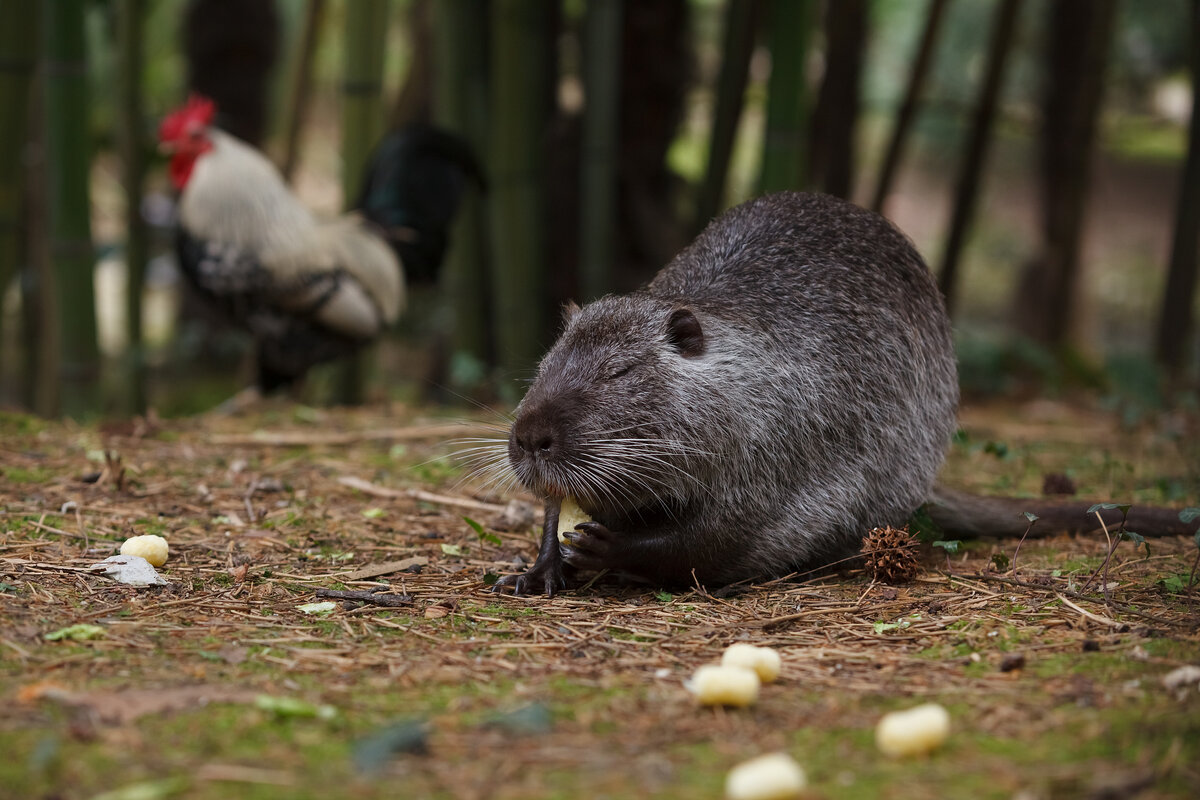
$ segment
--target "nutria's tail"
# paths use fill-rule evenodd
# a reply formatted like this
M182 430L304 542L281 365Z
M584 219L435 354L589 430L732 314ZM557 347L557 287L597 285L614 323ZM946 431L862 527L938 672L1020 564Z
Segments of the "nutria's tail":
M1022 512L1029 512L1038 516L1039 520L1029 532L1030 538L1060 533L1075 533L1099 530L1101 526L1096 513L1087 512L1096 503L1076 500L1051 500L980 496L939 485L932 490L926 509L935 524L950 538L1017 537L1025 533L1030 524ZM1147 506L1133 505L1129 512L1125 529L1146 536L1192 535L1197 530L1198 522L1183 523L1177 510ZM1099 511L1111 532L1120 525L1122 513L1118 508Z

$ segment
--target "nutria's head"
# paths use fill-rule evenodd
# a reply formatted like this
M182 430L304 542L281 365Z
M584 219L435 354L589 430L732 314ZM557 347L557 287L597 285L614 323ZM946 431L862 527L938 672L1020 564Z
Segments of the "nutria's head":
M679 493L678 489L690 480L685 464L699 453L687 434L686 413L688 374L704 356L707 342L697 312L685 306L637 293L631 295L605 297L581 309L569 309L564 332L542 361L536 378L517 410L508 445L509 460L521 483L542 496L573 495L592 516L626 513Z

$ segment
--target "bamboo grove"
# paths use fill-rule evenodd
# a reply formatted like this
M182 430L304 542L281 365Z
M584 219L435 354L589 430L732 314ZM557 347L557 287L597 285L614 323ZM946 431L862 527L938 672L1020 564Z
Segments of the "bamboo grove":
M947 19L964 0L904 3L916 32L888 108L869 109L861 73L885 0L402 0L266 0L244 6L285 6L291 23L277 29L276 97L260 103L269 118L263 144L289 178L296 174L305 138L321 125L320 53L336 53L336 127L344 198L355 196L360 165L385 129L416 118L456 132L481 156L487 187L469 195L454 227L447 269L436 291L415 296L416 320L403 333L431 354L419 368L427 385L507 400L554 335L559 305L637 286L732 200L730 176L740 148L756 154L754 192L800 188L838 193L887 213L914 134L930 102L930 77L940 58L970 59L971 96L957 108L958 135L939 168L949 177L948 214L939 251L926 254L954 311L995 141L1006 125L1004 96L1019 68L1014 53L1029 28L1040 31L1033 69L1041 86L1032 123L1038 231L1025 272L1021 331L1055 357L1071 359L1089 198L1120 22L1132 0L1001 0L985 2L969 54L943 52ZM148 265L163 248L147 212L147 187L160 169L151 133L161 112L146 90L163 47L183 50L188 31L164 39L149 22L164 10L144 0L0 0L0 191L1 403L51 415L140 413L155 402L143 324ZM1194 319L1200 216L1200 114L1190 115L1183 158L1176 161L1178 188L1164 283L1148 353L1169 382L1194 386L1200 366ZM104 248L116 249L125 268L123 356L101 356L93 274ZM685 93L708 97L697 176L681 181L666 164L682 118ZM101 156L117 169L123 212L118 242L97 243L93 173ZM335 401L361 403L387 370L375 351L337 367ZM1200 90L1200 0L1180 0L1169 5L1193 62L1187 67L1192 104ZM716 24L710 40L716 67L705 72L690 67L691 19L705 12ZM169 3L173 26L186 27L195 6L222 6L220 0ZM98 93L88 71L100 55L112 62L111 85ZM882 121L869 153L862 131L868 110ZM755 142L745 143L747 114L761 114ZM196 77L191 67L173 91L180 100ZM394 36L404 36L406 64L398 64ZM577 77L578 97L565 90L567 73ZM659 90L670 79L679 89L672 100Z

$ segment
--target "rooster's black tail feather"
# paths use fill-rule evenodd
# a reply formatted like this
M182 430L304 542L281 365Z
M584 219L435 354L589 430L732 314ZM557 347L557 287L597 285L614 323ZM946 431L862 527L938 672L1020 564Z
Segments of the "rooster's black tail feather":
M427 125L411 125L388 133L377 146L367 166L362 190L356 208L379 228L402 262L407 282L415 284L435 282L447 245L448 231L468 183L473 181L483 188L485 180L479 161L464 141L450 133Z

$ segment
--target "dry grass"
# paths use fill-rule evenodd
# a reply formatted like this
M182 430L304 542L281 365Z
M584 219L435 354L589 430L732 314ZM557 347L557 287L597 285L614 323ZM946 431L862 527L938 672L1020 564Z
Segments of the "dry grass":
M948 560L937 550L915 582L897 587L870 584L853 559L834 571L730 589L647 590L606 581L554 598L515 598L490 592L485 577L514 569L536 551L532 531L475 533L462 516L490 525L509 498L474 494L441 453L460 428L398 408L333 413L278 407L246 420L195 420L83 427L11 417L0 420L0 693L0 741L11 755L0 777L19 796L87 797L106 789L166 778L159 795L321 797L718 796L725 771L739 760L770 749L789 749L809 770L816 797L1099 796L1184 797L1200 793L1200 702L1196 688L1168 692L1159 679L1178 665L1200 662L1200 604L1160 582L1188 575L1197 545L1184 539L1153 542L1151 555L1123 542L1109 570L1109 601L1084 583L1105 555L1104 536L1025 542L1015 575L992 562L993 553L1012 555L1016 542L978 543ZM1010 492L1036 492L1042 472L1067 471L1096 499L1154 500L1184 485L1178 504L1200 503L1184 451L1156 429L1125 431L1103 414L1028 406L965 412L966 443L955 446L947 469L951 483ZM741 639L776 647L784 657L784 675L750 711L696 709L681 685L693 670ZM870 740L879 712L930 697L951 707L957 736L945 750L920 763L879 761ZM127 588L88 570L131 534L161 533L172 543L162 588ZM363 754L382 728L410 717L425 725L427 752L373 761ZM381 588L396 598L393 608L348 600L327 616L302 612L321 589L368 591ZM99 625L103 635L84 641L46 641L45 634L79 623ZM254 704L260 694L312 704L283 712ZM306 716L323 703L337 710L333 719Z

